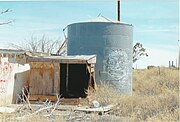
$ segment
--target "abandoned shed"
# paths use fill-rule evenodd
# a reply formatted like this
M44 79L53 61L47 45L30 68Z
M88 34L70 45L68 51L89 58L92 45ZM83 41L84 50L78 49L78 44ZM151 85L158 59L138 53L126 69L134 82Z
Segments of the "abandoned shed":
M91 55L89 56L64 56L66 57L58 56L26 56L25 61L27 63L30 65L29 80L26 80L25 85L28 89L29 90L30 100L39 100L50 99L57 94L61 95L61 97L70 98L77 98L82 97L82 98L86 97L86 91L84 90L88 89L88 86L94 87L95 85L95 81L94 77L95 73L94 67L95 68L96 57L95 55Z
M77 98L81 97L82 98L87 96L85 90L90 86L95 88L95 71L96 55L67 56L50 56L49 54L35 53L31 53L23 51L9 50L0 50L1 57L0 58L0 101L1 99L0 105L7 104L15 103L18 98L18 95L20 95L23 88L26 87L29 93L29 100L44 100L48 99L52 101L56 100L56 94L61 95L62 98Z

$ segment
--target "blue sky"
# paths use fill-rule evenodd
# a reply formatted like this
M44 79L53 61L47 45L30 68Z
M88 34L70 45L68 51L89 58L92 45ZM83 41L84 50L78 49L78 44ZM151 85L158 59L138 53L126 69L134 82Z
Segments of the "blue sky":
M11 42L16 43L30 39L32 35L37 36L47 35L51 39L59 39L63 40L63 34L62 29L69 24L76 22L85 21L97 17L100 12L102 15L111 19L116 19L116 0L105 0L107 1L99 0L95 0L91 1L85 0L78 1L58 1L52 2L48 1L44 2L0 2L0 11L8 8L12 10L12 12L0 16L0 21L5 21L9 19L15 19L15 23L8 25L0 26L0 48L8 48L7 44ZM143 58L135 64L139 67L144 67L148 65L162 65L167 66L169 60L176 62L178 54L178 48L179 26L179 4L178 0L121 0L121 18L122 22L133 24L134 28L134 43L139 42L143 44L147 51L150 57Z

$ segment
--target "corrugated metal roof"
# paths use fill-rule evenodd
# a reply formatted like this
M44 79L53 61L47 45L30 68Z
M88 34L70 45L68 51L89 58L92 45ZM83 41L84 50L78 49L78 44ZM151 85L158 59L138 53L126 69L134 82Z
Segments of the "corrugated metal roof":
M26 60L27 64L29 62L52 62L67 63L89 63L91 64L96 63L96 55L77 55L75 56L26 56Z
M124 25L128 25L132 26L132 24L128 24L121 21L113 20L108 18L101 15L97 17L90 20L84 21L73 23L71 24L84 23L92 23L92 22L96 23L100 22L98 23L102 22L101 23L103 22L104 23L115 23ZM70 23L69 25L71 25Z
M110 19L102 16L99 16L95 18L87 21L88 22L107 22L120 23L119 21Z

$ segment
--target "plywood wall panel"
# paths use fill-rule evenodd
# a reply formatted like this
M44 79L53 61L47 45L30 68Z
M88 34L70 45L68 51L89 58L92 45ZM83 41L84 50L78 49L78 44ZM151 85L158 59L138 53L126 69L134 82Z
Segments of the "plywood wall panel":
M30 80L29 84L30 88L29 87L30 91L30 95L52 95L54 91L54 67L53 63L43 63L39 62L37 63L30 63L31 68L30 75Z

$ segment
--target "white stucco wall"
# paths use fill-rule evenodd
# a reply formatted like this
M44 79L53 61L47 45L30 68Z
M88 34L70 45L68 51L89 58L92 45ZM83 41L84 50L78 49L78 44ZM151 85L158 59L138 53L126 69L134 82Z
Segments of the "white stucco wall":
M23 78L24 72L28 71L30 68L29 64L26 64L22 65L17 63L15 59L15 57L11 58L7 58L12 56L8 56L6 57L0 57L0 106L4 105L8 105L9 104L14 103L15 100L13 100L13 98L15 99L15 97L21 90L23 86L24 79ZM22 75L18 75L16 74L21 74L22 72ZM19 76L18 78L16 77Z

